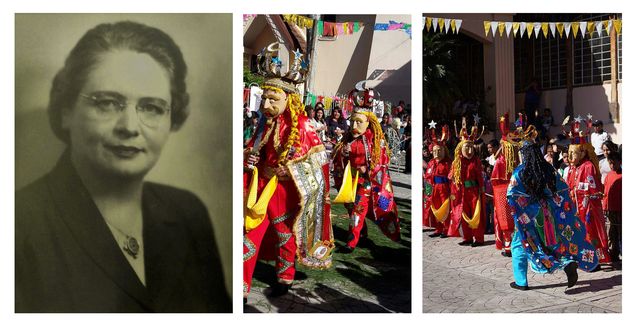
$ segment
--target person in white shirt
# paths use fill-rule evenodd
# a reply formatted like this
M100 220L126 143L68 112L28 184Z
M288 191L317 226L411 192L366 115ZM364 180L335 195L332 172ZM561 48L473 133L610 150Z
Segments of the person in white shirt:
M591 135L591 142L595 150L595 154L597 155L599 160L604 158L602 148L602 144L606 141L610 141L611 139L607 132L603 130L603 122L599 120L595 120L593 123L593 128L594 126L595 130Z

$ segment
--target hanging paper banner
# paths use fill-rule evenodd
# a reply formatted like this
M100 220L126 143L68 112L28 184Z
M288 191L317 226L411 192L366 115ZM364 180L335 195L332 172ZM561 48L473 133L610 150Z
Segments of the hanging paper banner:
M581 34L583 38L585 37L587 25L587 22L580 22L579 25Z
M498 26L498 22L491 22L491 29L493 37L495 37L496 31Z
M517 37L517 33L519 32L520 27L520 23L518 22L514 22L513 25L513 34L514 38Z
M543 23L541 23L541 27L543 34L544 37L547 38L549 29L549 23L545 22Z
M618 34L622 32L622 19L612 19L614 20L591 21L557 22L517 22L495 21L483 21L485 36L488 37L490 30L493 37L496 37L496 31L499 37L504 37L506 32L507 39L513 34L513 38L519 35L522 39L526 33L528 38L532 38L532 33L536 39L540 36L540 30L545 39L549 37L549 30L551 33L551 37L563 37L563 35L568 38L573 34L574 39L578 37L578 32L584 39L587 35L592 38L596 33L601 37L603 35L602 30L605 30L608 34L615 30ZM462 24L462 20L446 18L428 17L424 17L424 23L429 32L433 26L433 32L447 33L451 30L453 34L459 33Z
M389 23L376 23L374 26L374 31L385 31L398 30L406 32L409 36L411 39L411 24L404 23L400 23L393 21L389 21Z
M531 38L531 35L534 28L534 23L526 23L527 29L526 27L527 33L528 38Z
M541 24L539 23L534 23L534 27L535 37L538 38L539 33L541 29Z
M578 22L572 22L571 24L571 28L573 31L573 37L576 38L577 38L577 34L579 29L580 23Z
M587 22L587 33L588 33L590 37L592 37L594 32L595 32L595 23L593 22Z
M489 30L490 30L491 23L488 21L484 21L484 24L485 36L488 37Z
M505 24L504 22L500 22L499 21L498 26L499 35L502 37L504 33L505 28Z
M602 31L603 23L604 22L600 21L598 22L597 22L595 27L599 37L603 36L602 35Z
M288 23L293 24L299 27L308 29L313 27L314 20L311 18L299 15L291 14L284 14L283 17L284 21Z
M621 34L622 28L622 21L620 20L614 20L613 23L615 30L617 34Z
M572 23L568 22L564 23L563 22L563 27L565 31L565 35L568 39L569 38L571 31L571 29Z

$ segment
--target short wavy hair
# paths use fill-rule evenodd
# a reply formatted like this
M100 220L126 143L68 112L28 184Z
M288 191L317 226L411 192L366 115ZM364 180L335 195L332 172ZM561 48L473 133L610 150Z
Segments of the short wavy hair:
M68 144L70 140L68 131L62 128L62 113L64 109L70 109L74 106L80 92L87 80L89 73L98 62L102 54L118 50L128 50L149 55L168 71L170 77L171 93L171 130L175 131L180 128L188 116L189 95L186 89L186 83L187 67L180 49L170 36L159 29L131 21L101 24L86 32L71 51L65 61L64 67L54 77L50 93L48 109L50 125L54 133L59 139Z

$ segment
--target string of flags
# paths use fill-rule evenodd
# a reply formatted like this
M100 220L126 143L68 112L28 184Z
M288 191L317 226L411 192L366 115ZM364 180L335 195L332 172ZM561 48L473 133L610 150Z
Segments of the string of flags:
M304 28L308 29L313 28L314 19L304 16L293 14L284 14L283 17L284 21L288 23L293 24L302 28Z
M427 32L432 31L434 32L447 33L450 31L455 34L458 34L463 22L463 19L456 19L437 17L423 17L423 28L426 28Z
M605 31L609 35L614 28L618 35L622 32L622 19L613 19L611 20L589 21L561 22L515 22L493 21L484 21L484 28L486 37L491 32L494 38L497 32L500 37L513 35L513 37L519 37L523 38L526 34L529 39L533 33L536 39L542 30L543 37L547 38L550 32L552 37L563 37L563 35L568 38L572 34L575 39L579 32L584 39L588 34L591 38L596 32L600 38Z
M358 32L364 27L364 23L360 22L326 22L319 19L317 26L317 31L318 35L334 37L340 35L350 35Z
M401 30L408 34L410 38L411 36L411 24L399 22L391 21L388 22L390 23L376 23L373 28L374 31L386 31Z
M306 93L304 104L315 108L317 103L322 103L325 110L330 111L338 107L341 110L343 117L348 117L353 110L353 104L349 100L347 95L324 96L311 93ZM381 117L388 108L389 112L393 105L391 102L380 100L374 100L374 111ZM331 115L327 111L326 116Z

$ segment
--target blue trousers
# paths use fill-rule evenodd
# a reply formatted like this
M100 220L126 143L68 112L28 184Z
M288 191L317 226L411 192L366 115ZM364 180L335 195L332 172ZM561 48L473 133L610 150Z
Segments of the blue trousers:
M511 245L512 261L512 267L515 283L519 286L528 286L527 277L528 265L528 261L526 253L522 244L520 233L516 230L513 234Z

